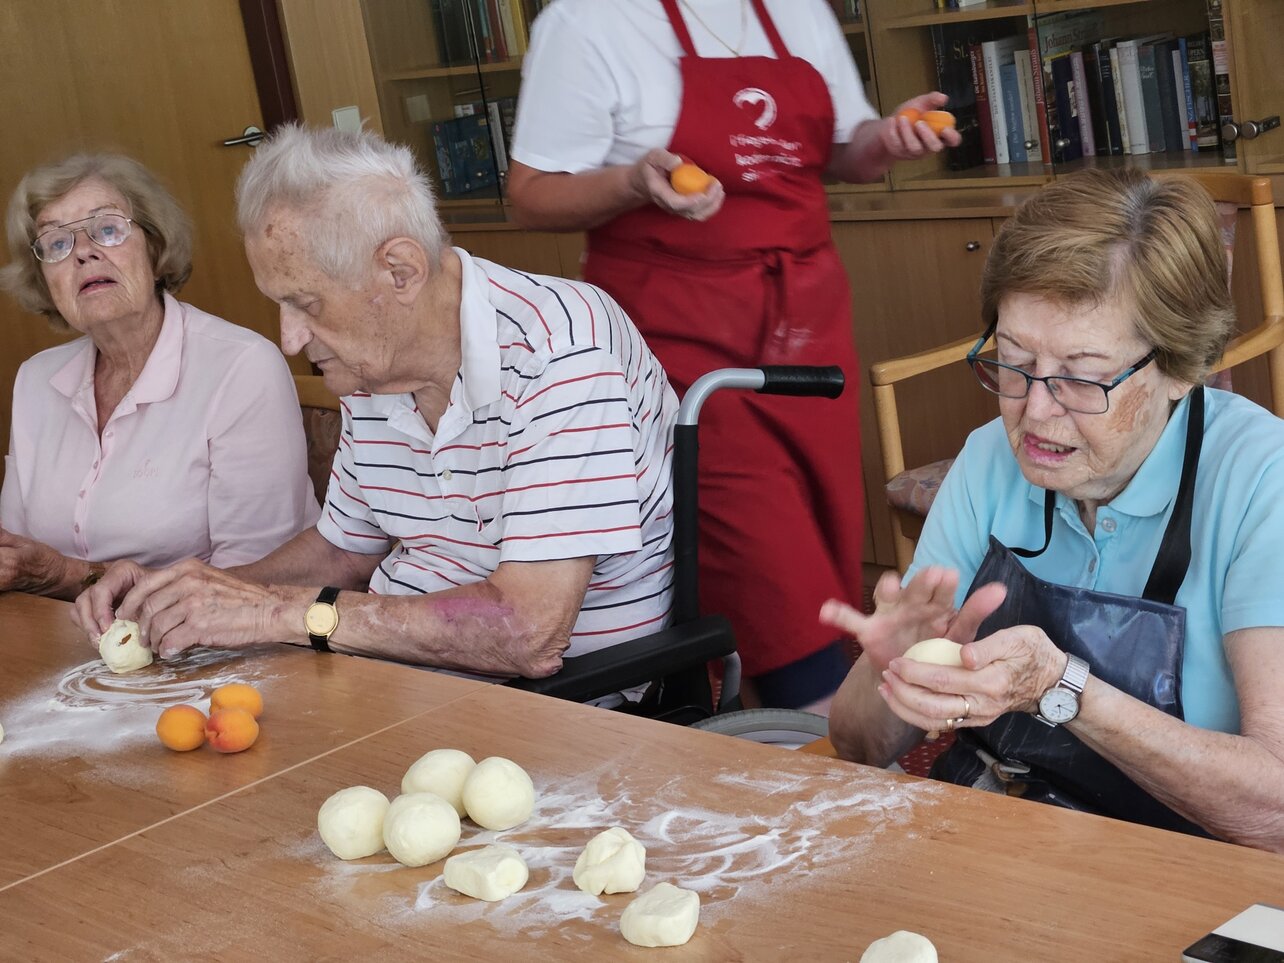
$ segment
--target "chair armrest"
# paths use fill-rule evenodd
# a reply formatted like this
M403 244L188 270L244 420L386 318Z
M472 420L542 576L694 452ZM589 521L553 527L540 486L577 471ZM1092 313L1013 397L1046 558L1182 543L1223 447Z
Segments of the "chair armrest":
M1284 343L1284 318L1277 316L1268 316L1255 328L1236 337L1228 344L1222 357L1213 367L1214 372L1235 366L1273 349Z
M976 335L968 338L911 355L875 363L870 366L870 376L872 384L876 386L892 384L964 359L977 340Z
M572 701L581 702L648 683L691 667L724 657L735 651L735 639L729 622L723 616L704 616L693 621L584 655L565 659L561 670L552 676L540 679L513 679L506 683L510 687Z

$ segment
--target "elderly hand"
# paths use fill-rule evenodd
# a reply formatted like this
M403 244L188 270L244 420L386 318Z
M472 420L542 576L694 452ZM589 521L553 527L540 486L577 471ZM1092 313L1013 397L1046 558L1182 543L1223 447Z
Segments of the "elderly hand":
M903 587L897 573L887 572L879 580L874 590L875 612L868 617L845 603L830 599L820 610L820 622L849 634L860 643L865 654L879 667L884 667L918 641L936 637L947 637L963 645L972 641L982 621L1000 605L1007 592L999 583L984 586L970 597L957 612L953 604L958 585L958 572L931 565L919 572L909 585Z
M1042 694L1060 679L1068 658L1038 627L1023 625L1004 629L964 647L962 654L963 668L939 666L902 658L892 659L878 689L892 711L905 722L927 731L987 725L1007 712L1033 712Z
M99 582L76 601L76 620L95 638L111 620L111 600L121 597L113 616L138 621L141 641L166 659L194 646L234 649L262 643L283 641L303 635L303 612L315 593L308 589L265 586L247 582L191 558L163 570L149 571L129 562L113 565Z
M63 584L68 578L68 559L44 543L10 533L0 527L0 592L15 591L45 594Z
M880 142L892 159L899 160L910 160L919 158L928 153L938 153L946 147L957 147L963 142L961 136L954 128L947 128L938 135L922 120L911 124L907 118L898 116L899 112L910 107L921 112L943 109L948 102L948 96L939 92L932 92L912 98L900 105L891 117L886 118L879 133Z
M635 189L651 203L669 213L697 221L707 220L720 209L725 199L724 187L716 179L702 194L684 195L674 190L669 179L670 172L684 162L679 155L658 148L651 150L633 166L633 180Z

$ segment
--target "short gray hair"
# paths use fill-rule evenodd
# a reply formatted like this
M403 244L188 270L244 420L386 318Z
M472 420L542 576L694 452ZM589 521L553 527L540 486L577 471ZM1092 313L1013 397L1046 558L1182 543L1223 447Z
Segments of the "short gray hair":
M185 284L192 271L192 226L184 210L150 170L132 157L110 153L79 153L30 170L19 183L9 203L6 218L6 230L11 262L0 270L0 287L8 291L24 309L46 316L55 329L68 330L68 325L54 304L41 268L31 248L36 236L36 218L47 205L64 196L83 181L95 178L112 185L126 200L131 218L144 235L158 288L175 294Z
M330 128L311 128L288 123L261 142L240 175L236 189L238 224L247 237L261 228L272 208L283 207L308 215L312 258L329 276L346 283L356 282L369 274L375 249L393 237L408 237L422 245L434 263L449 240L439 218L431 186L408 147L389 143L370 131L352 133Z

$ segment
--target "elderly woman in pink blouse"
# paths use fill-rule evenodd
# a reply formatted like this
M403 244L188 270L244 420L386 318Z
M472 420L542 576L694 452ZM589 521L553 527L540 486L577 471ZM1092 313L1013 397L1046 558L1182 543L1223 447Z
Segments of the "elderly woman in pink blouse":
M15 383L11 443L0 493L0 591L18 590L71 599L96 579L108 561L125 558L158 567L192 556L220 567L253 562L313 523L320 512L308 478L300 413L289 369L276 346L257 334L199 310L173 297L190 275L191 227L176 201L140 163L120 155L82 154L28 172L12 197L5 222L12 262L0 270L0 283L23 307L47 317L56 329L73 329L85 336L37 354L22 365Z

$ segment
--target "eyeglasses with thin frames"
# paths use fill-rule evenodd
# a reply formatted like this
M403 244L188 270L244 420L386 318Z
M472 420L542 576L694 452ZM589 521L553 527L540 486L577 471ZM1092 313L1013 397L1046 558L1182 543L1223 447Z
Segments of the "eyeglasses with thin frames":
M1109 393L1130 377L1150 364L1156 357L1154 349L1109 382L1104 383L1071 376L1036 376L1020 368L991 359L979 358L980 351L995 332L997 325L992 323L969 352L965 359L984 389L1003 398L1020 399L1027 397L1033 382L1042 382L1059 405L1067 410L1087 414L1102 414L1109 410Z
M37 236L31 246L36 258L44 263L53 264L65 259L73 252L76 232L83 231L94 244L104 248L118 246L128 239L132 232L132 219L116 213L99 213L86 218L48 229Z

